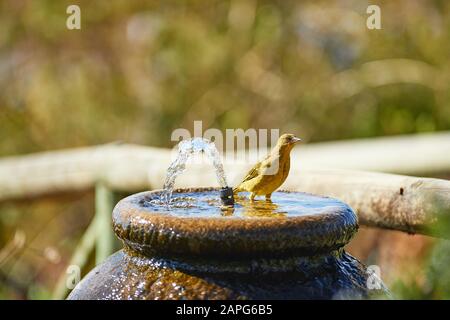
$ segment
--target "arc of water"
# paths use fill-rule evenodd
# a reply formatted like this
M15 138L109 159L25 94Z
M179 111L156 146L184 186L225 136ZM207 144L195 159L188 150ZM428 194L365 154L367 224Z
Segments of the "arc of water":
M167 205L169 206L176 178L185 171L187 161L194 155L204 152L212 163L214 167L216 175L219 185L223 188L227 187L227 183L220 155L214 143L206 139L197 137L195 138L181 141L178 145L178 151L176 159L172 162L167 170L166 176L161 196L161 200Z

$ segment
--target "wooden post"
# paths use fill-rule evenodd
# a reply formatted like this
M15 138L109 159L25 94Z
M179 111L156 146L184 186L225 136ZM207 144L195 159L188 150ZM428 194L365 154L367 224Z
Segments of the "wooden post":
M88 262L89 257L93 251L95 247L97 236L97 218L94 214L94 217L90 224L84 233L73 253L70 261L68 266L77 266L81 274L81 272ZM60 276L54 289L53 288L53 293L52 298L56 300L60 300L65 298L70 290L67 285L67 280L68 274L64 271Z
M89 257L95 249L95 261L96 266L113 253L114 247L115 237L111 227L111 216L114 203L114 193L102 182L96 183L95 206L95 214L90 224L83 235L76 248L68 265L71 266L77 266L81 272L88 262ZM67 275L65 271L58 280L53 292L53 299L60 300L65 298L70 290L66 285Z
M111 217L114 204L114 196L112 191L102 182L98 182L95 189L96 227L96 236L95 259L96 265L104 261L107 257L113 253L115 237L113 232L111 223L112 219Z

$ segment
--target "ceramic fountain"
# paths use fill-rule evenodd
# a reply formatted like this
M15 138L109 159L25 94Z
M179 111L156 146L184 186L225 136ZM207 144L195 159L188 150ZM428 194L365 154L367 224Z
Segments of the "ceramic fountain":
M318 299L369 298L371 293L367 285L370 275L360 262L345 251L344 247L358 230L357 216L347 204L332 198L298 192L280 191L274 193L271 201L259 200L252 202L242 195L233 198L232 192L228 185L219 155L213 143L203 139L196 139L180 142L178 155L169 168L163 189L135 194L120 201L115 207L112 215L114 231L123 243L124 247L90 272L69 295L69 299ZM209 157L216 171L219 188L196 188L174 189L175 178L184 171L188 160L192 155L203 152Z

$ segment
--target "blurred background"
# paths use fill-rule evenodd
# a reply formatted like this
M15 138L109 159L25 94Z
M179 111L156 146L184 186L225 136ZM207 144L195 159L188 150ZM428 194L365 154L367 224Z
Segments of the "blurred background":
M375 1L381 8L382 30L368 30L366 25L368 1L353 0L339 1L150 1L126 0L103 1L1 0L0 6L0 157L29 154L35 152L95 145L118 141L158 147L173 147L170 136L175 128L193 129L193 120L203 120L203 128L279 128L281 132L295 132L307 142L315 142L450 130L450 2L446 0ZM13 199L0 202L0 299L42 299L51 297L94 213L94 191L82 192L26 199ZM448 241L429 237L363 227L349 246L349 251L365 263L381 265L383 279L397 298L450 298ZM67 30L66 7L75 3L81 7L81 30ZM94 257L90 257L82 274L94 266ZM450 171L433 176L449 179Z

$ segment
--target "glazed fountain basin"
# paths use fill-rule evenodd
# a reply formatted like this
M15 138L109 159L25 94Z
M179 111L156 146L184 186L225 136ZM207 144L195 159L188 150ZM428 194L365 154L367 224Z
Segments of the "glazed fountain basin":
M349 206L335 199L303 193L282 191L272 194L272 201L259 200L252 202L239 196L234 207L224 207L220 205L218 189L210 188L176 189L173 195L179 204L169 207L153 204L162 192L157 190L135 194L120 201L113 210L113 224L116 235L123 241L124 247L90 272L69 295L68 299L313 299L364 298L368 297L366 268L343 249L358 229L357 217Z

